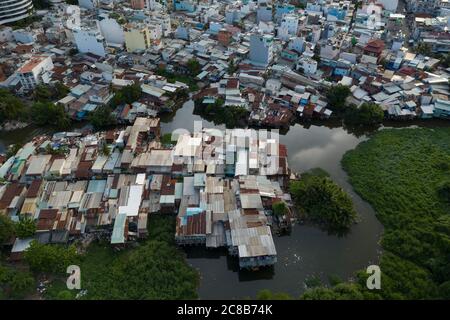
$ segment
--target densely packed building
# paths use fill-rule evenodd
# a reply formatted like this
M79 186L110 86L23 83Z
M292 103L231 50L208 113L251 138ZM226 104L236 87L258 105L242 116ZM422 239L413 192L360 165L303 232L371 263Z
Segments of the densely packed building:
M402 119L438 117L448 119L448 71L438 59L449 54L449 23L450 7L447 1L407 1L406 8L402 1L364 0L357 7L354 1L314 0L301 0L292 4L284 1L177 1L160 3L155 1L101 1L83 0L77 6L55 1L48 10L35 12L36 23L18 28L7 24L0 27L0 86L24 95L39 83L50 84L59 81L75 91L83 85L99 88L121 87L135 83L141 85L146 95L140 102L140 110L147 109L150 115L174 108L170 106L173 91L192 84L169 81L163 75L189 75L199 86L198 97L205 97L203 104L213 104L219 99L227 99L224 107L232 105L243 106L251 113L250 122L264 126L273 123L281 127L288 126L297 119L326 119L333 115L323 94L330 86L341 84L350 87L352 93L348 103L361 104L368 101L380 105L388 118ZM100 102L94 103L72 93L77 103L73 106L66 106L71 97L66 97L62 102L73 119L79 119L109 99L110 93L102 92ZM233 83L238 79L238 86L224 91L220 89L224 83ZM131 105L117 109L117 115L126 117ZM45 68L32 62L43 59L49 60ZM200 67L193 71L189 69L194 59ZM31 65L33 70L24 73ZM426 50L415 50L419 46ZM162 68L167 74L159 73Z
M290 173L287 161L286 147L278 142L278 135L270 132L259 132L249 129L234 129L223 132L207 128L195 133L179 133L175 145L163 145L160 141L160 118L137 117L131 127L92 134L84 134L73 132L58 133L52 136L39 136L25 145L0 167L0 178L7 183L0 186L0 213L9 215L16 222L22 217L30 217L36 220L36 236L28 239L16 239L12 252L17 258L33 239L46 243L63 243L91 234L101 234L109 238L113 246L125 246L129 241L147 237L147 216L155 214L177 214L175 240L180 245L203 245L210 248L227 247L230 253L238 256L242 269L274 264L276 260L276 251L272 236L272 204L281 201L291 206L290 196L286 191Z

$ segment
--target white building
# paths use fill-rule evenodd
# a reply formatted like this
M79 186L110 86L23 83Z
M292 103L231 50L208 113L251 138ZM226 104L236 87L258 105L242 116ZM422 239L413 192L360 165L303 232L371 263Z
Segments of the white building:
M0 0L0 25L7 23L14 22L28 17L32 15L33 5L32 0Z
M79 51L83 53L91 53L101 57L106 57L105 44L105 39L98 30L94 29L87 29L83 28L81 29L77 29L73 30L73 32L75 43Z
M8 42L13 40L13 31L11 27L5 27L7 26L0 28L0 43L4 42Z
M107 18L103 19L98 22L98 26L101 33L105 39L108 44L117 45L123 45L125 42L124 32L122 27L115 19L111 18Z
M152 24L157 25L161 25L162 29L162 32L164 37L168 37L170 34L172 30L171 25L171 20L170 15L166 14L154 14L151 18L149 23Z
M289 50L293 50L299 53L301 53L304 51L305 43L305 39L302 37L293 37L288 44L288 48Z
M276 79L268 79L266 82L266 91L267 91L272 94L276 94L280 91L282 84L280 80Z
M43 55L34 56L23 65L17 72L19 78L24 90L28 91L34 89L38 84L43 83L49 83L51 75L50 71L52 70L54 66L51 57Z
M299 20L297 15L293 14L287 14L282 17L280 28L283 29L287 30L288 35L291 36L295 36L297 35L298 27L298 22Z
M313 59L309 58L304 58L302 62L302 67L305 74L315 74L317 71L318 62Z
M149 28L149 36L152 41L159 40L161 39L163 35L163 31L162 24L150 24L148 30Z

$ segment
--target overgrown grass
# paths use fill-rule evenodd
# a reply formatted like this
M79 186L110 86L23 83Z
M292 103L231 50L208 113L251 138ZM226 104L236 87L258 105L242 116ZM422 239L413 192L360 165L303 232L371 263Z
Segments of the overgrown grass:
M349 175L350 181L356 191L373 206L385 228L382 244L384 251L381 261L382 279L382 295L386 298L449 298L450 264L450 205L439 197L438 189L450 175L450 128L441 128L431 129L421 128L419 129L397 129L383 130L344 155L342 165Z

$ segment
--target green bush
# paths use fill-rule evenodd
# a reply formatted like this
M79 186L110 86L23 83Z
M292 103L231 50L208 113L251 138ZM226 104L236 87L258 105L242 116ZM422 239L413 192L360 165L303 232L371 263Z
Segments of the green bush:
M30 237L34 235L36 230L36 226L35 221L31 218L21 217L19 221L15 225L15 232L17 237L22 239Z
M292 181L290 185L290 190L296 205L300 210L310 220L321 225L331 234L344 235L349 231L352 224L355 223L357 215L351 199L346 192L329 178L330 177L308 173L303 175L299 181Z
M64 247L65 246L56 245L42 244L36 241L32 241L29 248L25 252L23 257L33 271L38 272L60 274L65 273L68 266L79 262L79 257L74 246Z

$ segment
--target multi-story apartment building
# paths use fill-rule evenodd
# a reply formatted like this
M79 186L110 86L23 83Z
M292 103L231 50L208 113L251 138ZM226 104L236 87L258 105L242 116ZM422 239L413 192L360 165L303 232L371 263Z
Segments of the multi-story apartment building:
M151 37L150 32L148 26L144 23L128 23L124 28L125 42L126 48L128 52L132 52L138 50L145 50L149 48L151 44Z
M250 61L256 64L268 65L272 61L273 57L273 36L269 35L255 34L250 35Z
M34 56L23 65L17 72L21 83L25 91L29 91L34 89L38 84L43 83L48 83L50 79L50 72L53 68L53 64L52 60L50 56L42 55Z
M95 28L96 29L86 28L81 28L73 30L74 39L76 44L79 51L83 53L91 53L101 57L105 57L106 53L105 46L106 46L105 39L101 34L99 30Z
M28 17L32 14L33 6L32 0L0 0L0 25L3 24L17 21Z

